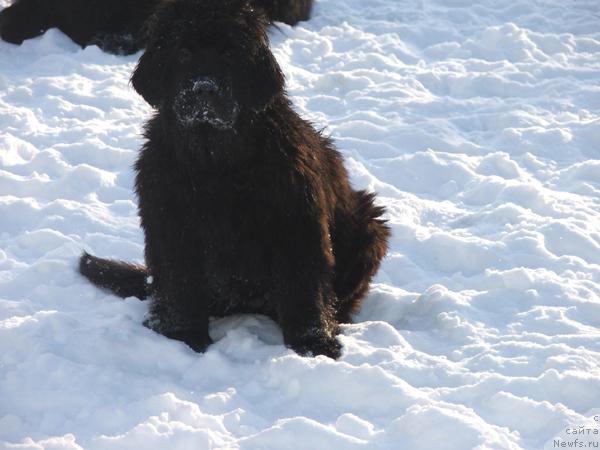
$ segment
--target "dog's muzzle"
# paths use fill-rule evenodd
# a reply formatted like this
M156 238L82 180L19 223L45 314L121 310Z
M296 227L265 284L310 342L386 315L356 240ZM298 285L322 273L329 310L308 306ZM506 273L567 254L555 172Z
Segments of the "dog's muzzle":
M178 121L184 128L200 124L205 124L220 129L228 129L233 127L239 110L238 105L235 101L230 83L218 83L215 79L208 77L202 77L191 81L184 86L175 97L173 108Z

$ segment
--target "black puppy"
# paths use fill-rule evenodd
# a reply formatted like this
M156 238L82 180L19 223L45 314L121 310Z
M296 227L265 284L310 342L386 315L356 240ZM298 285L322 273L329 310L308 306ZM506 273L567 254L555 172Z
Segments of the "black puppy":
M143 24L158 4L172 0L16 0L13 4L0 12L0 37L9 43L21 44L23 40L39 36L50 28L58 28L80 46L97 45L105 51L118 54L132 54L145 46ZM308 20L314 0L254 0L253 4L264 9L270 21L280 21L293 25L302 20ZM195 0L201 3L205 0Z
M299 353L339 357L338 323L348 322L367 291L371 279L386 252L389 230L380 217L384 209L373 204L373 194L351 189L340 154L327 139L294 112L284 90L284 77L268 45L267 18L244 0L175 0L161 5L150 19L148 45L132 76L133 87L158 111L146 126L146 141L136 165L136 185L142 227L145 233L146 268L83 254L79 271L96 284L123 296L152 297L150 328L184 342L200 352L209 345L208 320L210 315L221 316L240 312L261 313L275 318L282 328L285 343ZM145 286L144 280L149 274L152 282Z

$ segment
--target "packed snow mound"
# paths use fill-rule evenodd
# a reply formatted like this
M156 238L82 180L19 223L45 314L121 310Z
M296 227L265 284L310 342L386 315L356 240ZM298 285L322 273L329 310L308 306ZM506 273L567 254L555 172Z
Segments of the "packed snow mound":
M390 251L355 324L342 327L343 358L302 358L284 347L278 325L263 316L240 316L212 320L210 332L216 343L203 355L141 326L148 305L133 298L124 301L92 287L75 270L82 248L98 255L143 262L143 239L136 212L132 167L142 142L140 130L152 111L127 83L138 56L121 57L104 54L96 47L81 49L55 29L18 47L0 41L0 447L20 449L361 449L550 449L563 442L599 442L600 348L600 9L594 1L456 0L318 0L311 20L293 28L283 25L271 32L273 51L286 73L288 89L298 111L334 136L356 188L377 190L393 232Z

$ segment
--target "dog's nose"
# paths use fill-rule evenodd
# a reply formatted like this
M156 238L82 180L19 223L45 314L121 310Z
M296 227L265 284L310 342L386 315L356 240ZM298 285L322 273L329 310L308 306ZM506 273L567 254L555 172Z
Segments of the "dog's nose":
M194 93L215 94L219 92L219 85L215 79L206 77L207 78L201 78L194 81L192 85L192 89Z
M222 87L214 78L203 77L193 81L191 88L193 96L196 100L215 107L222 101L222 97L224 97L224 91Z
M235 121L238 111L238 106L233 97L231 85L227 80L222 80L218 81L214 78L205 76L188 81L185 88L181 89L174 100L173 107L177 118L180 123L185 126L202 123L209 125L213 127L222 129L231 127Z

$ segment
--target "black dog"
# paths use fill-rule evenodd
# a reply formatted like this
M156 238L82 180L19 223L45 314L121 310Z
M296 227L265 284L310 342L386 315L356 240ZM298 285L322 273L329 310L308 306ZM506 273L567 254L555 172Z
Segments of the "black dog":
M16 0L13 4L0 12L0 37L9 43L21 44L23 40L39 36L50 28L58 28L80 46L97 45L105 51L118 54L132 54L145 47L143 25L148 17L157 6L171 0ZM293 25L302 20L308 20L314 0L254 0L253 4L265 10L270 21L280 21Z
M338 324L350 321L351 313L357 310L386 251L389 230L380 218L384 209L373 205L373 194L351 189L341 156L330 141L294 112L284 90L284 77L268 45L266 17L242 0L174 0L159 7L150 19L148 45L132 76L132 85L158 112L146 125L146 141L136 165L140 216L145 235L146 268L83 254L79 271L96 284L123 296L152 297L150 327L162 334L183 341L200 352L212 342L207 331L209 315L220 316L242 312L267 314L277 320L282 329L285 343L299 353L339 357ZM145 276L150 275L152 283L144 284Z

